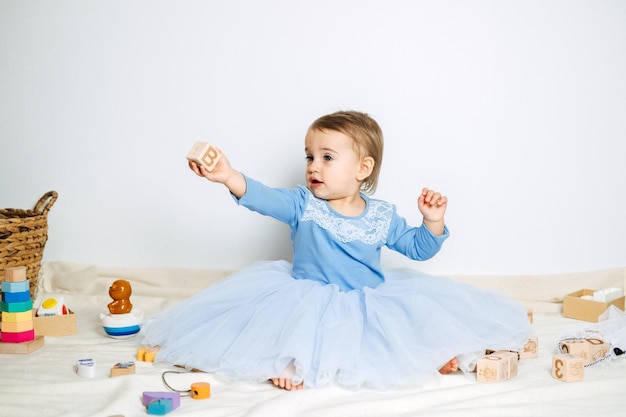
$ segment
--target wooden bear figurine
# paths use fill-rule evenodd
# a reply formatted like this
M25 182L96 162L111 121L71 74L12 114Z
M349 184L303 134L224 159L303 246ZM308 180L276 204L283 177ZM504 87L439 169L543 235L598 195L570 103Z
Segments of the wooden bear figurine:
M130 297L132 290L129 282L125 280L115 280L109 289L109 296L114 300L108 304L108 308L111 314L124 314L132 312L132 304L130 301Z

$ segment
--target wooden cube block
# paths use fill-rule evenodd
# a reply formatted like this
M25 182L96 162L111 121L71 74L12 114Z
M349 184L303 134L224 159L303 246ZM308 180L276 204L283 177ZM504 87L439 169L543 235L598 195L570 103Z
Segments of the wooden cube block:
M560 343L561 352L581 357L584 365L594 362L606 356L610 349L610 345L599 339L591 338L586 339L575 339L565 340Z
M135 373L135 363L131 361L132 362L122 362L115 364L113 368L111 368L110 373L110 377L114 377L128 375Z
M203 166L207 171L211 171L216 165L220 158L220 153L214 147L209 144L205 142L196 142L191 149L187 155L187 159L196 163Z
M18 267L9 267L5 269L4 274L4 281L11 282L18 282L27 280L26 267L22 266Z
M560 354L558 355L554 355L552 361L552 376L555 378L564 382L573 382L582 380L584 377L584 368L583 359L580 357L567 354Z
M476 369L478 382L499 382L507 379L507 359L492 353L491 355L487 355L478 360Z
M538 337L530 337L527 341L519 353L521 359L538 358Z
M516 352L501 350L493 353L491 356L498 356L504 359L506 364L505 369L505 375L506 379L510 379L516 377L518 373L519 354Z

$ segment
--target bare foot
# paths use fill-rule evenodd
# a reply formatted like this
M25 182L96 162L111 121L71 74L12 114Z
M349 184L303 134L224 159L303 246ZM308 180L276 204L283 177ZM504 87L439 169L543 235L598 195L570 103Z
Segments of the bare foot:
M454 358L453 358L449 361L442 367L439 369L439 373L443 374L447 374L455 372L459 369L458 361L456 357Z
M303 382L299 382L301 383L295 385L293 384L291 379L287 378L272 378L271 380L274 385L280 388L284 389L288 391L296 390L300 390L303 389Z
M296 390L301 390L303 387L303 381L298 384L293 384L292 378L295 373L295 366L292 361L283 371L278 378L272 378L271 380L274 385L278 387L289 391Z

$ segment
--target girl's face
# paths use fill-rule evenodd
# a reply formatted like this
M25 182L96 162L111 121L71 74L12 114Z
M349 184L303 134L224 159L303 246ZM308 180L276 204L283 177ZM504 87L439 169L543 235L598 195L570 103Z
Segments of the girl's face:
M305 140L305 150L307 163L306 176L307 188L318 198L329 200L335 200L359 195L362 181L359 177L361 163L359 156L354 148L353 139L340 132L328 130L329 131L310 130L307 134Z

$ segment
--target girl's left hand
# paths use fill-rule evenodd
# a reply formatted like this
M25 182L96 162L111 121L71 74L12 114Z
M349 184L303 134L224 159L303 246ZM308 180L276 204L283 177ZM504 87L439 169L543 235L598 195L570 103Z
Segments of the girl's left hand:
M441 221L443 219L447 206L448 199L440 193L424 187L418 199L418 208L425 220L433 222Z

